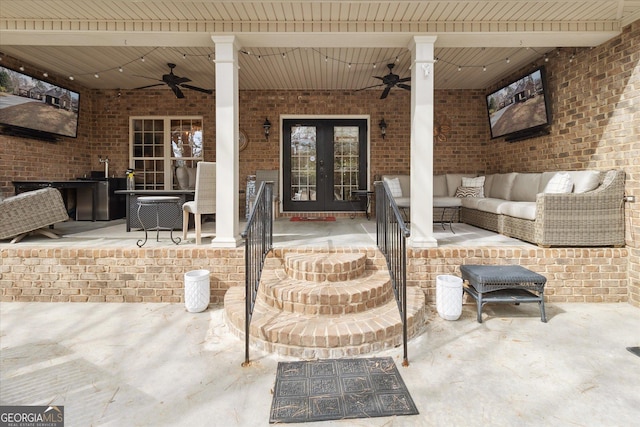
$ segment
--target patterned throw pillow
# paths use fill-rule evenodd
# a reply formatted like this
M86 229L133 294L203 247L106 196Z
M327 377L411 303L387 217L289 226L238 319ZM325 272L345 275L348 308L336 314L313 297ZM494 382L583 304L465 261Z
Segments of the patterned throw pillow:
M482 197L480 196L482 189L482 187L473 187L459 186L456 191L455 196L456 197L462 198L469 197Z
M484 194L484 190L485 176L482 176L473 178L463 177L462 180L462 186L465 187L476 187L480 188L480 194L477 196L473 196L476 197L485 197Z
M397 198L402 197L402 191L400 183L399 178L395 177L397 178L385 178L385 181L389 187L392 197Z
M568 173L564 172L565 173L556 173L549 181L544 189L544 193L571 193L573 186L573 181L571 177Z

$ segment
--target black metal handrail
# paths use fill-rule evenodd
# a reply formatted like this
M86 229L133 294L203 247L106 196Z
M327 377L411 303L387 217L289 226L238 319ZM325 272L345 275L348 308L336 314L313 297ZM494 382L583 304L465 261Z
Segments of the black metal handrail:
M273 236L273 182L262 182L259 188L244 231L240 235L245 241L245 294L246 298L245 313L245 360L242 366L249 366L249 354L250 324L254 308L262 271L268 253L272 250Z
M403 366L408 366L407 343L407 318L406 265L406 240L410 236L410 232L393 197L387 184L381 180L374 183L376 194L376 224L377 246L385 257L390 274L393 288L403 325L403 347L404 355Z

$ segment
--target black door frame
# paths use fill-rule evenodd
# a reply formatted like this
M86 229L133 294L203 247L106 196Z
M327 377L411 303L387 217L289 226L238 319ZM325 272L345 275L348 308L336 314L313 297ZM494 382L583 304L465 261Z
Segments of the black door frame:
M363 190L368 189L369 147L369 134L370 116L281 116L281 128L282 142L281 146L282 164L282 206L284 212L294 212L349 211L354 209L353 200L334 200L333 194L334 182L333 131L333 126L358 126L360 130L358 189ZM307 200L291 200L291 151L290 130L292 126L304 126L313 126L317 127L316 144L318 161L316 163L316 180L317 192L315 201ZM320 172L321 160L324 160L324 171Z

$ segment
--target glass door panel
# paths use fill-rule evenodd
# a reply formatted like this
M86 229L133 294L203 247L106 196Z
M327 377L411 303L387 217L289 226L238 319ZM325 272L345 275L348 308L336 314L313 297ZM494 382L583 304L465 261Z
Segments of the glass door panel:
M350 201L352 198L351 194L352 190L357 190L359 185L359 126L334 126L333 131L334 159L333 157L334 173L333 184L334 188L333 195L335 201Z
M290 196L291 200L300 201L313 201L317 200L317 182L316 178L317 174L316 168L317 152L317 134L315 126L292 126L290 134L290 161L291 167L290 174L291 178L290 183Z

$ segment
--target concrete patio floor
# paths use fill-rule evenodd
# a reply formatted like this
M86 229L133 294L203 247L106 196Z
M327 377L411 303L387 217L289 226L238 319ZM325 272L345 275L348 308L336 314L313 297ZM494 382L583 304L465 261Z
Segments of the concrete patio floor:
M0 308L0 405L64 405L66 426L268 426L277 362L291 359L252 350L250 367L240 367L244 357L244 343L227 331L221 306L213 306L201 313L188 313L181 304L1 303ZM640 310L627 304L547 304L548 323L541 323L537 304L485 306L483 324L476 323L474 306L465 304L462 317L456 321L444 321L431 309L426 332L409 343L409 367L402 367L402 347L374 354L393 357L418 408L420 415L307 423L306 427L321 426L611 426L636 425L640 417L640 358L625 349L640 344Z

